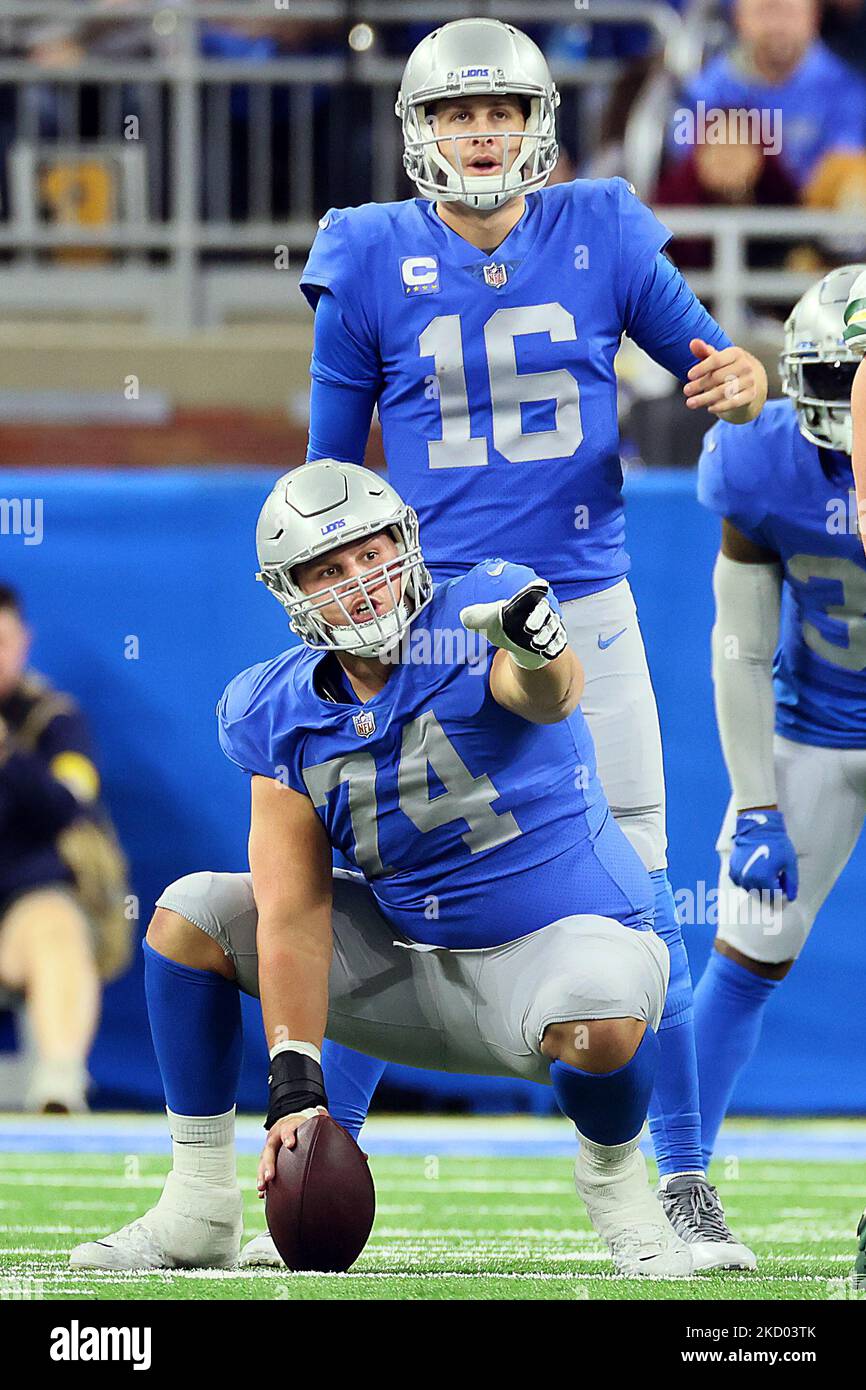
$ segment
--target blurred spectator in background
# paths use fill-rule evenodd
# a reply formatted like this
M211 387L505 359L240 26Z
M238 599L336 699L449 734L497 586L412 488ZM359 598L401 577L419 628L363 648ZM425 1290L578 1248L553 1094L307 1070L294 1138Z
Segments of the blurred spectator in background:
M861 230L850 233L823 236L808 247L800 248L787 262L792 268L819 272L866 257L866 154L841 151L824 156L802 194L803 205L811 209L835 211L853 217Z
M111 826L99 802L100 782L83 716L72 700L26 669L31 639L16 591L0 585L0 986L23 998L38 1059L27 1099L28 1109L68 1113L86 1108L87 1059L98 1020L101 978L112 978L126 966L130 951L131 925L125 916L126 868Z
M761 146L743 139L744 132L733 111L719 124L725 142L696 144L680 162L668 168L660 178L652 198L652 203L664 206L738 207L759 206L792 206L798 202L797 187L777 159L764 153ZM707 269L713 264L713 241L709 238L676 238L670 246L671 257L681 269ZM754 239L748 245L748 261L751 266L763 268L780 267L784 262L787 247L780 241Z
M866 0L826 0L821 28L822 36L830 49L858 69L861 73L866 72Z
M683 103L696 112L700 101L705 111L734 108L771 111L779 128L780 145L779 160L799 189L809 180L821 158L833 151L866 149L866 85L857 73L828 49L818 36L821 13L818 0L736 0L732 13L736 33L733 48L714 59L687 85ZM672 135L669 147L674 158L687 158L690 150Z
M204 110L204 132L206 144L204 203L206 216L245 219L258 201L258 214L277 219L290 215L292 206L289 172L292 166L291 114L293 95L291 84L277 84L260 90L266 102L256 109L250 84L233 83L230 88L228 129L219 127L224 120L207 101ZM199 46L205 58L256 64L276 59L325 57L348 53L341 24L331 21L250 20L209 20L202 23ZM312 90L313 130L305 127L303 135L317 150L324 146L331 105L336 107L347 98L342 84L331 88L319 84ZM270 148L270 169L265 207L259 192L252 185L250 143L265 138ZM339 200L327 197L328 170L320 158L313 166L319 186L316 190L316 204ZM346 145L345 132L340 145Z

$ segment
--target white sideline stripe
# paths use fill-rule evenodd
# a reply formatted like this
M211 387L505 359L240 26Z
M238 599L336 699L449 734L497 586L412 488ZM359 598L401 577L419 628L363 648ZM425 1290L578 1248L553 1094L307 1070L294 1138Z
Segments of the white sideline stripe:
M193 1277L272 1277L275 1273L285 1278L307 1276L285 1270L260 1267L254 1270L158 1270L136 1271L51 1269L35 1262L26 1272L50 1279L69 1278L84 1280L93 1277L103 1281L110 1279ZM844 1253L758 1255L762 1271L766 1266L817 1263L852 1264L853 1256L851 1251ZM594 1249L585 1249L567 1254L539 1252L533 1257L548 1261L557 1260L571 1264L579 1258L595 1264L610 1262L610 1254ZM374 1236L364 1255L364 1260L379 1264L404 1258L413 1252L401 1244L391 1249L377 1249ZM71 1247L11 1246L0 1249L0 1254L32 1255L62 1258L68 1256ZM440 1275L442 1271L393 1271L393 1277L432 1277ZM389 1277L389 1271L370 1269L350 1272L357 1277ZM21 1276L15 1267L0 1265L0 1287L4 1280ZM821 1279L821 1274L793 1275L772 1274L772 1278ZM464 1268L455 1272L479 1278L486 1273ZM416 1246L420 1253L430 1253L430 1243L426 1239ZM760 1271L747 1277L757 1281L770 1276ZM502 1271L501 1277L524 1277L523 1273ZM510 1247L502 1252L503 1257L514 1257L515 1251ZM735 1283L738 1288L746 1275L738 1274ZM560 1278L571 1277L567 1273L546 1276ZM461 1252L464 1267L470 1257ZM490 1271L486 1271L491 1278L501 1276ZM533 1277L542 1277L544 1270ZM322 1273L320 1277L333 1277ZM702 1272L712 1275L713 1271Z
M341 1274L329 1274L312 1271L302 1273L271 1269L241 1270L181 1270L136 1272L132 1271L81 1271L64 1270L55 1272L34 1270L27 1270L27 1277L38 1276L46 1282L56 1284L61 1281L78 1291L79 1284L128 1285L138 1280L156 1278L165 1283L183 1279L192 1281L263 1280L270 1282L323 1279L362 1283L384 1280L409 1280L424 1282L443 1279L513 1281L570 1282L595 1281L609 1283L622 1282L625 1277L604 1271L561 1274L546 1272L506 1272L450 1270L428 1272L406 1271L351 1271ZM793 1285L829 1283L828 1277L816 1274L772 1275L774 1281ZM764 1287L767 1275L739 1273L731 1286L741 1289L747 1286ZM22 1277L14 1274L0 1274L0 1287L4 1278ZM698 1275L692 1287L699 1288L703 1276Z

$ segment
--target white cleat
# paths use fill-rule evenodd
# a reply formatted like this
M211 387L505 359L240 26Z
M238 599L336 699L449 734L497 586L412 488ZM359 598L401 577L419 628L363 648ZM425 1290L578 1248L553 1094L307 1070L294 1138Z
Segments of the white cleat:
M278 1252L272 1237L269 1232L265 1231L250 1240L243 1249L238 1260L238 1268L258 1267L285 1268L284 1262Z
M575 1188L585 1204L594 1229L607 1241L617 1272L625 1277L681 1279L690 1277L694 1270L692 1255L671 1226L649 1186L646 1164L641 1151L636 1148L616 1175L608 1176L587 1163L581 1147L575 1165Z
M188 1268L229 1268L237 1263L243 1229L243 1199L239 1187L219 1187L170 1173L157 1205L133 1222L101 1240L78 1245L70 1252L69 1265L76 1269L141 1270Z
M695 1270L722 1269L754 1270L758 1263L753 1251L737 1240L726 1224L724 1210L716 1189L702 1175L684 1174L670 1178L658 1191L658 1198L672 1226L691 1251Z

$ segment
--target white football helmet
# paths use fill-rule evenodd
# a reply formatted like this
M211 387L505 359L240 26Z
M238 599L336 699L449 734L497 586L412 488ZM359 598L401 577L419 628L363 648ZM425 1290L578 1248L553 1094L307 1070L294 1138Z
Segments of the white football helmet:
M852 449L852 433L850 399L853 377L861 356L846 339L846 309L854 282L866 269L862 263L836 268L809 288L794 307L785 325L785 341L779 364L783 391L795 404L801 434L816 445L850 454Z
M307 645L315 649L350 652L361 657L380 656L395 645L432 595L432 581L421 554L417 515L386 481L367 468L330 459L302 465L279 479L262 508L257 524L256 543L260 569L256 577L273 593L288 613L290 626ZM310 594L301 589L293 575L294 567L343 545L387 529L397 545L398 555L388 562ZM392 605L385 613L353 618L350 607L385 588ZM340 608L344 623L325 622L321 612L334 603ZM399 596L393 581L401 579Z
M543 53L529 37L510 24L493 19L471 18L447 23L426 36L411 53L405 68L395 109L402 123L404 142L404 167L423 196L436 201L460 201L471 207L490 210L517 196L543 187L558 160L555 113L560 100ZM520 148L509 170L504 160L501 173L491 176L466 176L459 152L461 142L472 137L452 136L456 168L441 153L431 126L433 104L444 99L483 94L512 95L528 99L529 114L523 131L489 133L501 138L521 136Z

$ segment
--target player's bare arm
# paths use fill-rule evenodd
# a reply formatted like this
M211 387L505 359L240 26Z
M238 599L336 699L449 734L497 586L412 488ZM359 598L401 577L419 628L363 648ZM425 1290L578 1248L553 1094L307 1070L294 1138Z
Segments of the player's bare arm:
M713 347L701 339L693 339L689 345L691 352L700 359L688 374L688 380L683 389L689 409L705 408L712 414L732 424L744 424L756 418L766 401L768 388L766 371L758 359L744 349L735 345L719 349Z
M492 603L471 605L461 611L461 620L467 628L483 632L491 643L500 648L494 658L489 676L491 695L502 707L535 724L553 724L566 718L577 708L583 688L583 668L575 652L568 646L562 619L547 600L548 586L545 580L537 579L525 586L508 600Z
M494 699L503 707L533 723L542 724L556 723L568 717L578 706L583 687L583 669L575 652L568 646L560 655L547 665L536 670L525 670L506 652L498 652L491 667L490 686Z
M278 781L256 775L251 782L252 804L249 857L258 915L257 943L260 965L260 990L264 1028L272 1057L271 1106L268 1118L298 1097L296 1109L277 1117L271 1125L259 1164L258 1185L261 1196L272 1178L279 1146L294 1147L296 1130L317 1106L307 1104L303 1073L316 1068L327 1020L329 970L331 955L331 856L325 831L309 799ZM309 1054L291 1049L274 1056L275 1047L296 1041L311 1049Z

